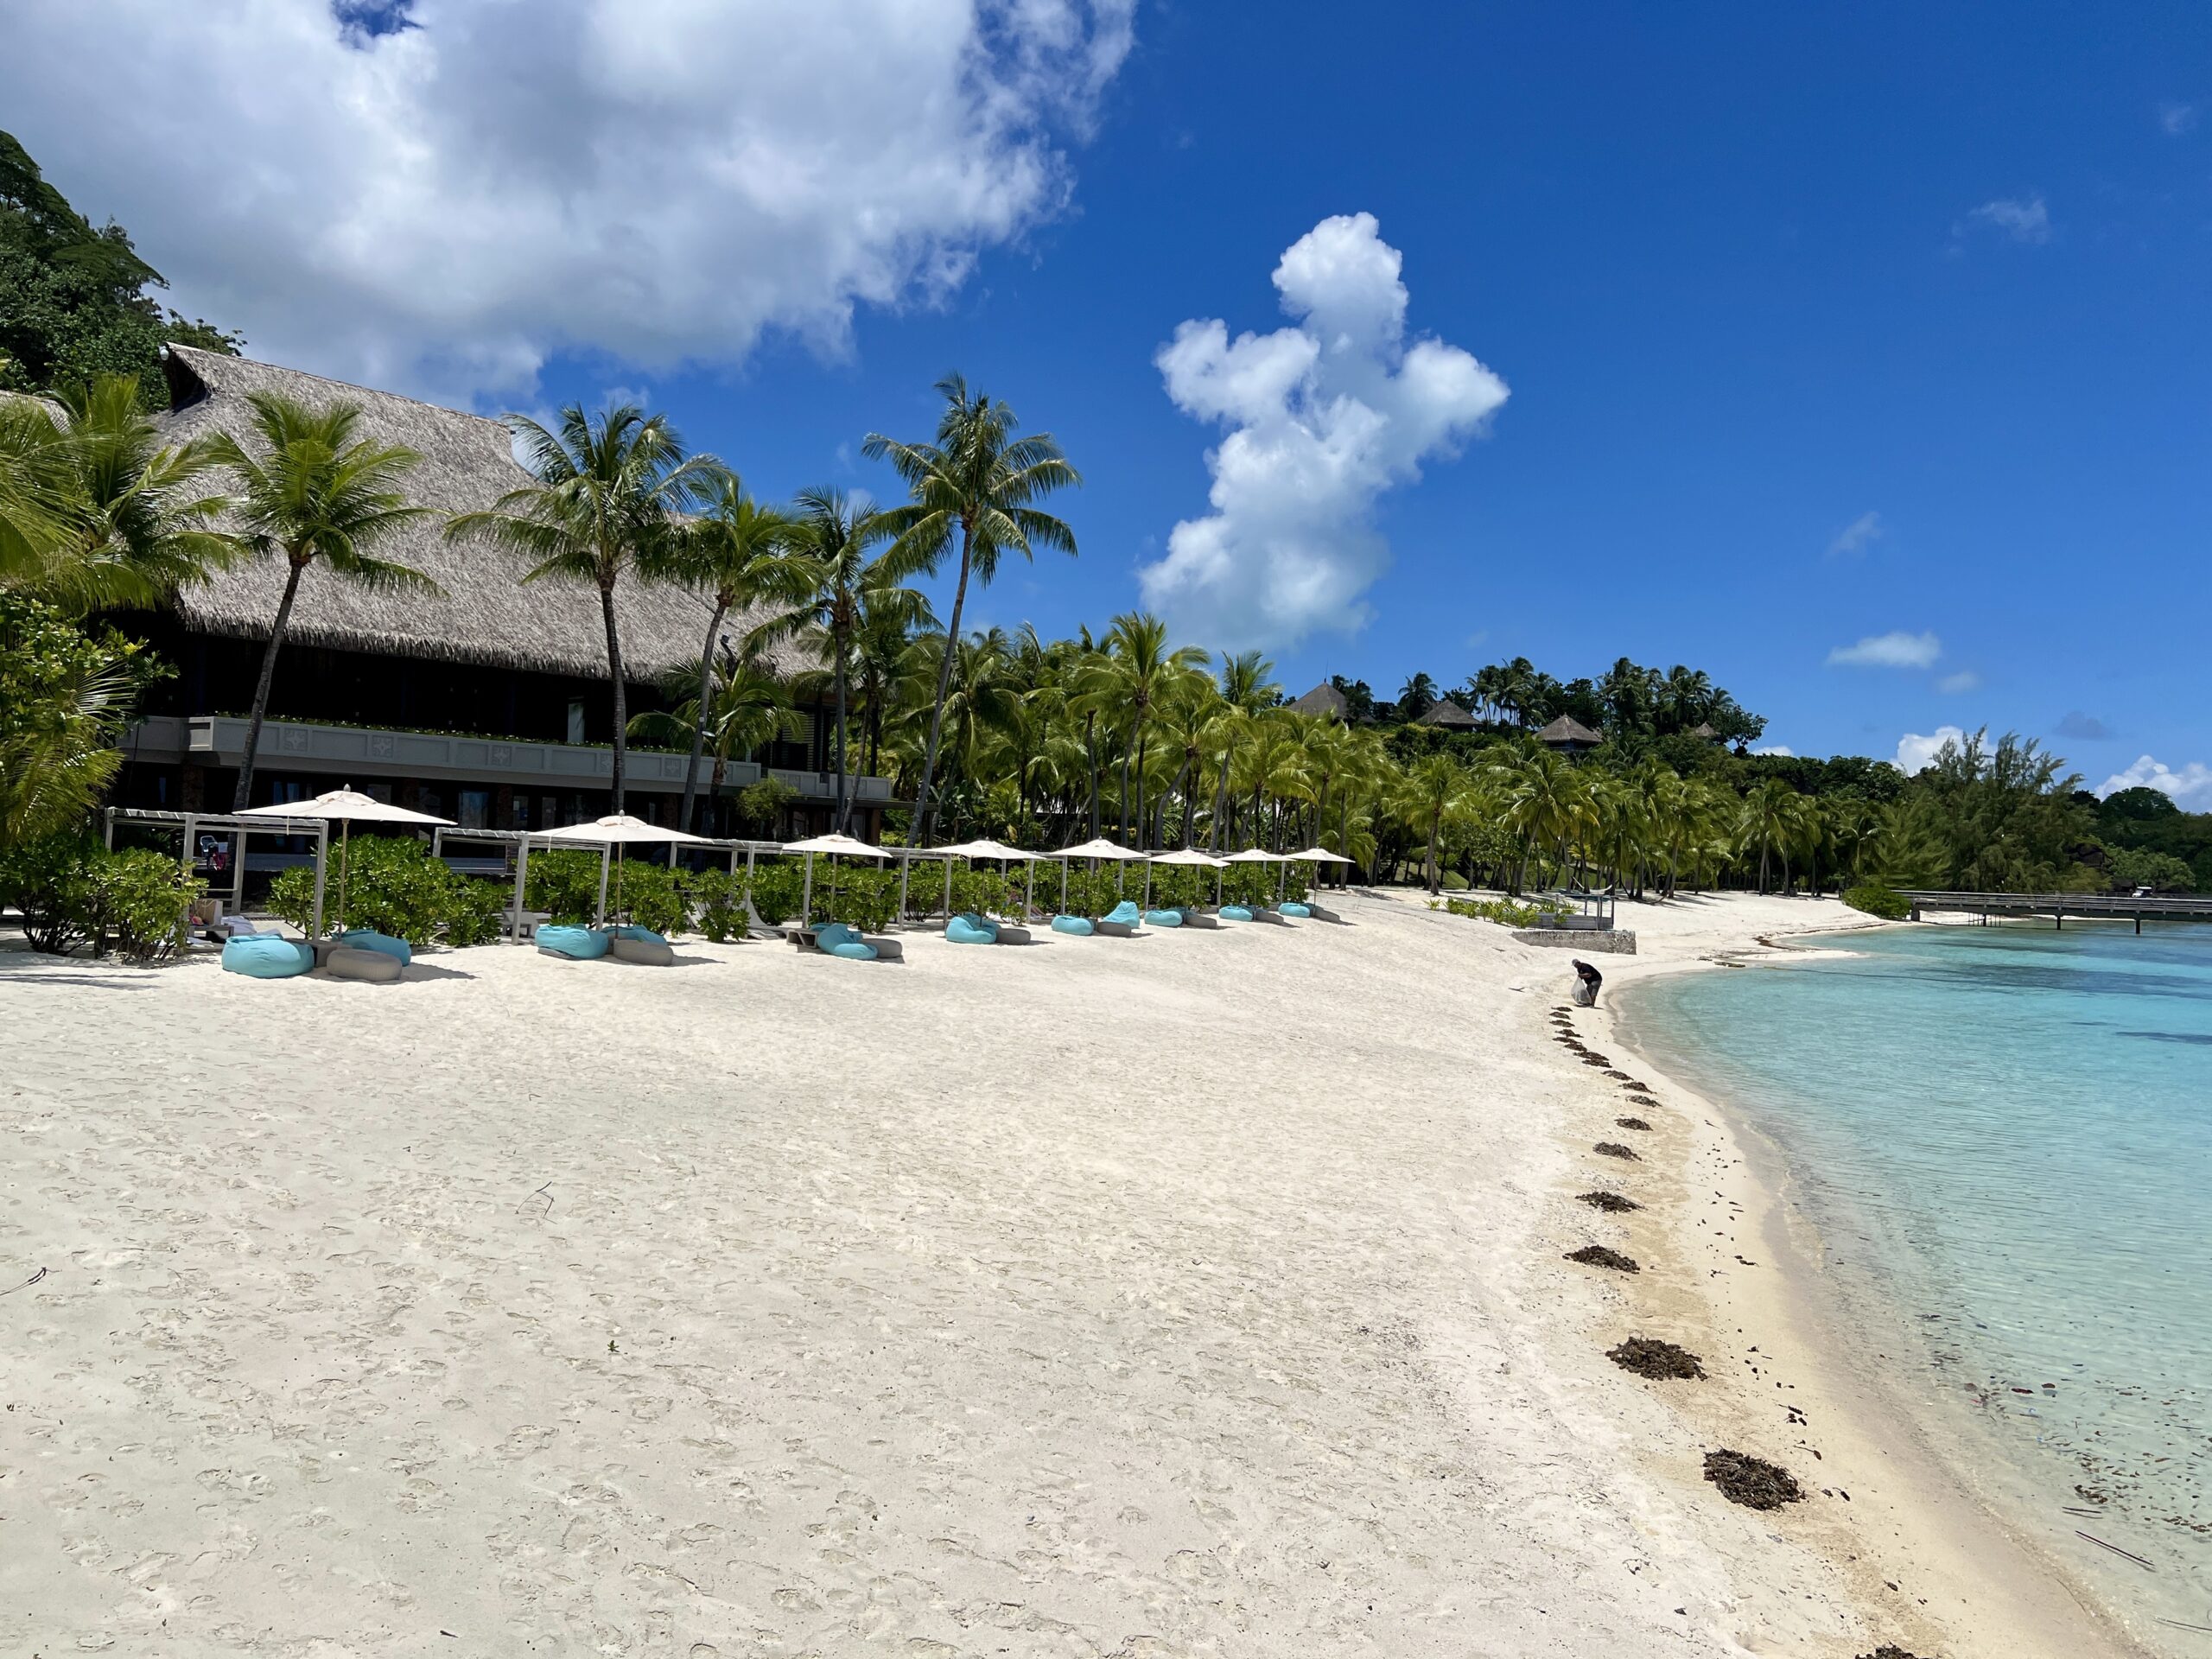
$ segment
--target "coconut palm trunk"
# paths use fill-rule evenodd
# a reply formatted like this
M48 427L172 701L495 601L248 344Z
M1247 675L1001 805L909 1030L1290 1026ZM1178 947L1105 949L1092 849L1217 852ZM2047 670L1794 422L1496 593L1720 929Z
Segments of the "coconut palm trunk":
M848 664L845 630L841 625L834 635L836 728L835 734L836 800L834 827L836 833L845 833L849 821L849 803L847 772Z
M286 584L263 658L251 709L233 800L233 811L242 811L251 804L251 792L257 749L273 683L274 671L307 561L294 556L290 560Z
M601 582L600 588L613 696L612 812L620 816L625 810L626 741L627 721L626 696L612 582Z
M933 810L931 796L951 673L969 576L973 531L972 524L963 520L960 563L954 601L948 620L917 798L915 845L928 848Z
M680 826L689 833L696 833L695 817L698 772L704 752L712 684L714 652L725 610L718 600L714 608L701 655L697 698L697 716L695 724L678 821ZM720 766L718 759L714 790L719 791Z

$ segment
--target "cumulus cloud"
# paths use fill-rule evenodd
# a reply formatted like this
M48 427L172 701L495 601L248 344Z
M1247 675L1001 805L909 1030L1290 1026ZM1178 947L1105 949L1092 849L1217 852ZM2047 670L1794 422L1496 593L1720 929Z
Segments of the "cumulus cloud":
M1960 231L1980 228L1992 230L2019 244L2039 245L2049 241L2052 232L2045 200L2039 194L2029 197L1995 199L1970 210Z
M260 0L251 5L164 5L134 0L13 7L0 60L0 110L53 180L97 221L112 213L170 279L178 308L245 329L257 354L337 376L448 396L526 394L552 352L590 353L645 368L741 361L765 331L784 331L833 354L846 348L855 308L938 303L960 287L982 249L1013 240L1069 201L1069 146L1086 135L1099 97L1130 50L1135 0L536 0L527 6L440 0Z
M1865 637L1853 645L1833 648L1826 660L1830 666L1847 666L1923 669L1931 666L1942 654L1939 637L1932 632L1916 633L1894 630L1884 634Z
M1754 747L1749 752L1755 755L1793 758L1795 752L1788 745L1775 744Z
M2077 741L2100 741L2111 740L2116 734L2103 721L2077 710L2069 712L2057 724L2055 734L2061 737Z
M2199 811L2212 810L2212 766L2195 761L2177 771L2145 753L2125 770L2107 779L2094 791L2101 798L2126 788L2148 786L2167 794L2186 810Z
M1209 456L1211 513L1175 525L1165 556L1139 571L1144 599L1186 635L1231 648L1289 645L1316 628L1357 629L1370 613L1361 596L1388 567L1389 548L1372 524L1372 505L1384 490L1418 477L1422 460L1454 452L1508 397L1504 382L1466 351L1429 337L1408 337L1401 253L1381 239L1375 217L1365 213L1326 219L1287 249L1273 276L1291 327L1231 337L1221 320L1188 320L1155 357L1171 400L1185 413L1229 429Z
M1941 693L1950 695L1962 694L1980 689L1983 683L1981 676L1973 670L1962 670L1939 678L1936 683L1936 689Z
M1940 725L1931 734L1906 734L1900 738L1895 757L1896 766L1909 776L1925 769L1947 742L1965 742L1966 734L1962 728L1955 725Z
M1861 552L1886 534L1886 528L1878 512L1870 511L1860 516L1835 536L1827 550L1830 556L1847 556Z

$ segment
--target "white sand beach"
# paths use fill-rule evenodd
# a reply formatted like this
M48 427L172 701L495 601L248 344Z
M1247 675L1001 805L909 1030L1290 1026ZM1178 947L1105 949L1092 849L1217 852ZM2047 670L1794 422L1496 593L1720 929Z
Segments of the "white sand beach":
M0 957L0 1649L9 1653L730 1656L1858 1655L1891 1641L1923 1656L2086 1656L2127 1649L1885 1425L1860 1366L1822 1346L1815 1287L1791 1274L1788 1218L1718 1114L1614 1052L1662 1101L1634 1165L1599 1158L1622 1090L1552 1040L1568 958L1402 897L1349 897L1327 924L964 949L911 935L905 964L847 964L767 943L682 946L674 969L561 962L508 947L433 955L391 988ZM1644 954L1603 964L1621 979L1851 917L1834 903L1739 898L1623 908ZM1770 1514L1732 1507L1699 1477L1703 1452L1726 1444L1787 1465L1811 1496ZM1639 1382L1602 1356L1631 1332L1681 1341L1704 1357L1708 1382ZM1639 1257L1633 1279L1560 1259L1592 1240ZM1574 1202L1603 1185L1647 1206L1618 1219ZM1576 1027L1605 1049L1605 1008Z

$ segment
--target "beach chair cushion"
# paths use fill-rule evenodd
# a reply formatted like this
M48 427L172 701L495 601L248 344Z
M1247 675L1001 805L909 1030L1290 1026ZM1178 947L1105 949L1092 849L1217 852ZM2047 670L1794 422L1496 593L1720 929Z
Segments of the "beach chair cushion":
M224 970L263 979L278 979L306 974L315 966L315 953L310 943L270 934L236 937L224 944L220 961Z
M1224 905L1217 913L1224 919L1238 921L1249 921L1254 918L1252 910L1240 905Z
M1143 920L1150 925L1162 928L1180 927L1183 924L1183 917L1179 910L1154 910L1144 912Z
M535 941L541 952L577 960L598 959L607 954L612 937L606 932L575 925L541 925L535 931Z
M998 931L995 924L972 913L961 913L950 918L944 928L944 937L950 942L959 944L992 944L997 941Z
M829 954L850 960L876 960L880 954L876 947L856 937L853 937L833 943L823 942L823 947Z
M340 944L324 957L321 966L330 977L370 982L391 982L401 979L404 965L400 958L387 951Z
M1109 922L1124 925L1135 925L1141 920L1141 910L1136 901L1125 899L1102 919Z
M340 944L348 949L378 952L395 957L403 966L411 963L411 947L406 940L368 929L357 929L342 931L337 937Z
M1095 931L1092 922L1087 918L1064 914L1055 916L1051 924L1052 930L1064 934L1079 937L1091 937Z
M1301 918L1308 918L1313 913L1306 905L1295 901L1287 901L1277 906L1280 913L1286 916Z
M650 929L633 925L626 925L609 930L614 938L642 942L665 946L671 942L665 937Z
M671 965L675 960L672 947L664 939L646 930L639 929L620 931L608 944L609 958L645 965Z

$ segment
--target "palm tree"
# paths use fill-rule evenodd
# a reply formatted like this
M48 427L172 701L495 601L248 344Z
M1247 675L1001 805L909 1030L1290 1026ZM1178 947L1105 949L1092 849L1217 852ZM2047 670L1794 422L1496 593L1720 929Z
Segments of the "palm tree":
M1800 833L1802 819L1797 805L1803 798L1780 779L1766 778L1752 786L1743 798L1738 824L1740 837L1746 849L1756 845L1759 853L1759 893L1766 893L1770 855L1778 849L1782 852L1786 873L1789 848Z
M1403 781L1399 806L1427 841L1426 876L1431 895L1440 893L1440 849L1445 823L1467 809L1472 780L1448 754L1440 753L1428 755L1418 761Z
M869 557L869 549L892 534L884 515L862 498L853 499L836 489L818 487L803 491L797 499L795 586L789 605L765 625L765 632L804 635L830 662L834 685L836 799L832 830L843 834L849 818L847 753L849 690L855 666L855 643L874 612L879 629L895 618L903 641L905 627L925 609L920 594L899 584L887 559Z
M207 453L233 476L232 505L245 548L256 556L283 555L289 572L261 664L234 795L233 811L249 806L253 772L276 666L302 575L319 559L334 575L372 591L440 592L433 579L411 567L377 557L372 550L430 511L409 503L398 486L421 459L414 450L359 437L360 407L343 401L319 409L265 391L249 395L258 448L251 450L230 433L214 435Z
M101 375L86 386L64 390L57 400L58 416L33 400L15 400L0 435L0 480L10 458L41 510L48 534L41 556L16 563L0 556L0 580L25 588L71 611L149 607L235 561L244 551L236 537L213 528L212 520L228 503L224 494L204 487L216 459L207 439L168 448L139 404L137 377Z
M756 656L741 653L725 639L719 642L702 700L682 702L671 712L650 711L631 720L626 735L639 741L672 744L689 734L704 734L703 750L713 759L707 799L719 800L728 762L748 758L775 739L801 737L808 728L805 714L793 708L790 687ZM669 690L676 693L689 679L688 671L677 671Z
M693 830L699 769L708 736L703 716L711 709L715 658L723 621L734 609L743 610L759 601L786 599L796 577L789 555L795 529L788 514L754 501L735 474L725 472L708 484L700 515L675 528L648 562L651 575L695 588L710 598L711 608L690 707L702 717L694 722L678 823L686 831Z
M1497 791L1503 826L1520 839L1520 854L1512 886L1517 893L1524 887L1529 852L1538 845L1556 851L1563 869L1567 845L1585 821L1587 813L1586 793L1572 764L1554 753L1533 747L1493 764L1490 776Z
M1002 554L1011 551L1031 559L1035 543L1076 554L1075 535L1065 523L1032 505L1057 490L1082 481L1048 433L1016 439L1017 419L1007 405L970 392L963 378L953 373L935 388L946 401L934 443L907 444L871 433L862 447L870 458L888 459L912 492L912 503L889 512L901 575L935 572L957 537L959 563L953 604L947 622L917 803L914 844L928 846L932 805L931 796L946 699L969 581L988 587Z
M521 580L528 583L548 576L593 584L600 593L614 711L612 791L613 812L624 808L626 729L626 695L613 596L621 576L639 562L659 556L677 512L709 486L721 470L710 456L685 457L682 442L664 419L626 404L588 417L580 405L571 404L560 414L557 433L519 414L505 417L521 444L536 481L505 494L490 510L459 515L448 525L448 537L480 538L536 561Z
M1140 850L1148 844L1145 823L1145 765L1148 753L1154 705L1178 679L1205 666L1207 654L1195 647L1168 648L1166 623L1148 613L1133 612L1116 616L1109 634L1103 672L1125 718L1128 739L1122 759L1125 834L1132 758L1136 768L1135 817Z

